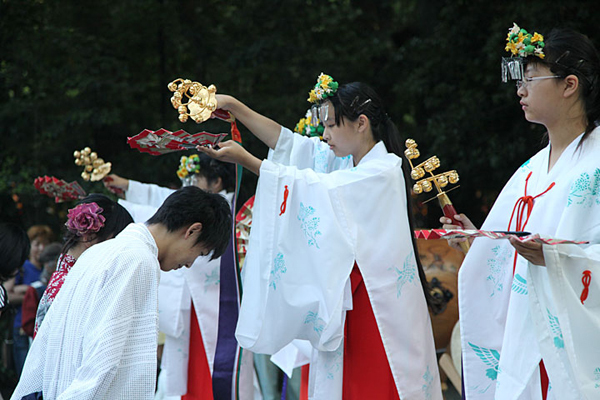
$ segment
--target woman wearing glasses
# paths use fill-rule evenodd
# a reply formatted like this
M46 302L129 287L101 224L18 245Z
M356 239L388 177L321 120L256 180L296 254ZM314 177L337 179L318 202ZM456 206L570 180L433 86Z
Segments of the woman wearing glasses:
M547 245L533 241L523 242L513 238L508 241L476 238L466 257L459 273L459 296L464 379L466 399L585 399L600 398L600 293L600 217L600 130L598 126L600 115L600 58L597 50L587 37L571 30L555 29L544 38L536 33L532 35L515 25L509 32L506 49L516 56L503 60L505 75L517 80L517 94L526 119L547 128L548 145L520 167L504 187L482 227L487 230L532 232L544 237L590 242L590 246L571 244ZM468 228L475 228L466 216L456 216ZM441 218L444 228L454 228L449 219Z
M219 106L229 110L272 150L268 160L259 160L232 141L220 144L220 149L202 148L210 156L226 161L239 163L260 176L253 213L252 231L243 271L244 293L236 336L242 346L259 353L274 354L295 339L302 339L313 345L310 360L309 397L316 399L442 399L434 345L426 298L430 298L428 287L416 253L407 210L407 193L401 165L402 142L395 126L385 112L383 102L371 88L359 82L340 86L329 76L322 74L308 100L314 103L313 124L318 118L324 123L323 142L292 133L275 122L259 115L231 97L218 97Z

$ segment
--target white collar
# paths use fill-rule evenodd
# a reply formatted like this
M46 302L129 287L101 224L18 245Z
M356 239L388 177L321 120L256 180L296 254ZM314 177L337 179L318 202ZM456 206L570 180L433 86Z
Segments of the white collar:
M156 241L145 223L131 223L117 236L131 236L139 238L149 247L154 255L158 258L158 249Z
M377 159L382 157L389 153L383 141L380 141L375 144L367 154L365 154L358 164L374 159Z

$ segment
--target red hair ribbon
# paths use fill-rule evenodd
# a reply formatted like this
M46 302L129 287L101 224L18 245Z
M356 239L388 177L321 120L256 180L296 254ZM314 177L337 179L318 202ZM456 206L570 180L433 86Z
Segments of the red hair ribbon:
M286 185L285 184L284 197L283 201L280 207L280 212L279 216L280 216L285 213L287 200L289 193L288 186Z
M584 287L580 297L581 303L584 304L584 302L587 298L588 296L589 288L591 281L591 271L586 269L583 273L582 282Z
M518 232L524 231L525 227L527 224L533 208L535 199L547 193L556 184L553 181L546 190L535 196L527 195L528 180L529 180L533 172L530 172L525 181L524 196L520 197L515 204L510 219L508 229L510 231L513 218L517 211L516 222L516 226L514 230ZM517 253L515 253L513 268L513 276L516 268ZM523 219L525 212L526 214L525 220L523 223Z

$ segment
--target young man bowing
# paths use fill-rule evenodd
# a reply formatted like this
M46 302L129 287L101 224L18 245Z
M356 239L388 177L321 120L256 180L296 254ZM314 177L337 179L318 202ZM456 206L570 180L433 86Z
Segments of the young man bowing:
M153 399L157 366L157 294L160 268L164 271L190 266L198 256L211 254L214 259L225 251L230 237L231 213L228 204L221 196L205 192L195 186L182 188L169 196L155 214L144 224L131 224L115 238L92 247L78 259L49 311L28 355L21 378L11 399Z

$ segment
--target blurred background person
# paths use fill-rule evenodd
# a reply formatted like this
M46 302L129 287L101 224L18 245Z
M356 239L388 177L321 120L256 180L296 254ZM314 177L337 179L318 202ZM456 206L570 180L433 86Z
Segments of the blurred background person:
M27 231L27 235L30 241L31 246L28 258L24 263L15 276L7 281L5 286L8 294L8 299L12 306L17 307L12 326L13 336L13 356L15 372L20 376L29 347L29 340L27 335L22 329L22 310L21 308L25 294L30 284L38 280L42 271L42 265L39 258L46 245L53 241L54 233L50 227L46 225L33 225Z
M61 253L62 244L57 241L46 246L39 257L43 269L40 275L40 279L32 283L27 289L22 305L22 329L29 337L33 337L37 310L41 298L45 290L51 277L56 269L58 259Z
M4 309L6 309L9 303L7 292L4 286L5 280L12 280L17 272L18 268L23 265L30 252L30 241L25 231L17 225L10 223L0 223L0 315Z

